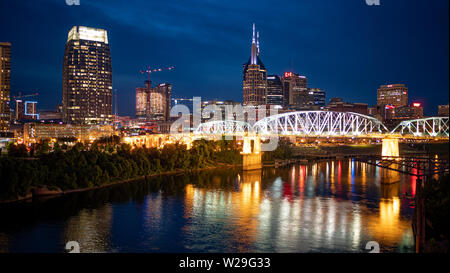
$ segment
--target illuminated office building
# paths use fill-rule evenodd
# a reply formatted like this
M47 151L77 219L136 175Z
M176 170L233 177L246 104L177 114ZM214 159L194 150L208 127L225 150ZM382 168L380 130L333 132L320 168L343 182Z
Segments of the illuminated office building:
M168 83L164 83L160 84L153 88L151 86L149 81L145 81L145 87L140 87L136 88L136 117L141 120L150 121L165 121L169 120L170 115L171 103L171 95L172 85Z
M143 120L147 118L148 101L149 95L149 84L150 84L147 80L145 83L146 87L137 87L136 90L136 117L139 119Z
M269 105L274 105L283 106L283 89L281 80L279 76L275 75L269 75L267 78L267 90L266 103Z
M115 133L113 126L109 125L99 125L77 124L68 124L32 122L24 124L24 133L23 135L25 143L29 143L35 141L41 141L45 139L56 138L76 138L81 141L91 141L98 138L107 137L114 135Z
M377 105L380 106L387 105L391 105L395 107L402 107L408 105L408 88L403 84L391 84L389 85L382 85L378 88L377 93Z
M171 92L172 86L168 83L162 83L153 88L150 88L150 91L148 99L148 120L167 121L170 115L171 101Z
M112 123L112 68L110 52L106 30L92 28L81 26L74 26L70 31L68 35L63 62L63 119L66 123L83 124L107 124Z
M283 106L288 107L296 108L299 104L299 100L301 96L307 95L307 77L299 75L292 72L285 72L281 79L283 87Z
M10 85L11 63L11 44L6 42L0 42L0 133L4 132L8 132L10 128L10 104L9 106L10 98Z
M255 26L253 23L253 35L251 49L251 56L247 63L243 64L243 102L244 106L249 105L261 105L266 104L267 80L267 71L265 67L260 58L259 41L259 32L257 33L257 37L255 37Z

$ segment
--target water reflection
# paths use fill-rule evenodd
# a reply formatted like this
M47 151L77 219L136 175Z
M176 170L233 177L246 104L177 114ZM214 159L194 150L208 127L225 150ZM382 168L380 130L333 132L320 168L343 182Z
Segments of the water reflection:
M80 243L82 251L91 252L311 252L362 252L367 241L379 241L382 251L412 251L411 218L413 211L404 193L415 193L413 180L408 176L350 160L317 162L277 169L271 168L251 172L237 169L206 171L189 174L158 177L136 183L129 183L94 191L69 195L48 200L0 207L4 220L0 226L0 252L25 252L30 251L61 252L66 241L75 240Z

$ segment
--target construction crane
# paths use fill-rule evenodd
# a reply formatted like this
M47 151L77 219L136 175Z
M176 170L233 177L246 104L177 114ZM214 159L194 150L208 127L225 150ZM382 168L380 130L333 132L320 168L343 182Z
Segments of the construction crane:
M143 74L148 73L148 79L149 85L151 88L150 84L151 86L151 73L163 71L167 70L171 70L175 68L174 66L167 67L165 68L161 68L153 69L149 66L147 70L141 70L140 72Z
M27 95L22 95L22 91L21 93L20 91L18 96L13 96L13 99L18 100L16 99L21 99L27 97L31 97L40 95L38 94L40 93L35 93Z

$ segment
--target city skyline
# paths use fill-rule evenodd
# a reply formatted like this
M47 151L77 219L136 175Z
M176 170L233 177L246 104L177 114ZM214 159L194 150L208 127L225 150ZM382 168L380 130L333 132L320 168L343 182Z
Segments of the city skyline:
M65 37L74 24L107 29L110 40L113 63L113 88L118 90L119 115L134 115L134 90L145 78L138 71L148 65L155 66L175 65L177 69L170 73L161 73L155 76L155 84L166 82L173 83L173 97L185 97L200 96L206 99L215 98L242 101L242 63L247 60L251 24L255 22L261 35L261 45L264 62L269 74L281 74L290 71L306 76L313 86L323 88L327 93L327 103L331 97L343 97L346 101L376 104L376 89L384 84L405 84L409 89L410 102L418 101L424 104L425 115L436 115L438 105L448 103L448 14L448 1L439 1L432 7L401 1L394 3L384 3L380 6L367 6L364 1L353 1L346 4L323 1L313 4L295 3L297 14L308 11L312 15L294 16L289 12L277 21L272 13L282 9L283 5L274 6L275 10L267 9L267 2L262 2L245 18L230 17L227 21L207 16L203 13L208 11L213 15L224 9L232 14L237 15L232 5L193 2L193 6L199 8L194 12L203 15L204 22L216 22L207 28L195 20L188 21L188 15L194 11L183 10L181 2L173 2L173 14L164 14L157 3L142 1L126 9L118 4L101 1L82 1L80 6L67 6L64 1L52 0L45 4L25 3L0 4L2 10L22 10L22 15L12 17L7 11L0 24L13 26L0 31L1 40L12 43L11 97L20 91L24 93L39 92L39 109L51 109L61 102L61 71ZM136 13L136 18L132 18L133 10L154 7L156 22L145 21L139 24L140 13ZM31 32L29 28L30 21L44 19L42 29ZM28 47L36 32L41 39L48 39L45 44ZM356 17L332 25L326 24L345 14ZM321 22L312 23L306 19L319 12L324 15ZM398 18L394 16L401 8L406 18ZM82 16L95 11L99 14L86 19ZM185 15L175 23L171 18L176 15ZM59 17L54 19L44 14L57 13ZM119 9L123 10L118 17L110 17ZM390 23L376 20L381 18L390 18ZM427 27L436 24L442 25L440 29ZM357 19L361 19L360 26L353 25ZM52 20L60 20L61 24L51 24ZM40 73L32 73L38 64ZM22 16L29 16L21 23ZM266 15L271 20L263 20ZM411 28L415 35L411 37Z

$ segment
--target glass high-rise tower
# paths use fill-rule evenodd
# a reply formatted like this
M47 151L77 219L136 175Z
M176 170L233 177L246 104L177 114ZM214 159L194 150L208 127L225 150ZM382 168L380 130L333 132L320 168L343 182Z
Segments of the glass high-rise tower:
M112 123L112 66L107 34L106 30L80 26L74 26L69 32L64 54L63 67L63 118L64 122L78 124L107 124Z
M8 132L10 128L10 85L11 63L11 44L6 42L0 42L0 132Z

